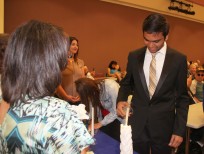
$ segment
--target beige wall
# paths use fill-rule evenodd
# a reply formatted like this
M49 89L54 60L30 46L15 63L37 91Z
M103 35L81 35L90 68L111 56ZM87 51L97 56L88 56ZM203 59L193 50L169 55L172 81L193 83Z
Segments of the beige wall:
M0 33L3 33L4 31L4 0L0 0Z
M194 6L192 8L191 6L191 11L195 11L196 12L195 15L190 15L176 11L170 10L169 11L168 6L170 6L170 0L101 0L104 1L113 3L127 6L141 9L149 11L153 11L168 15L176 17L193 21L197 22L202 23L204 24L204 7L200 5L194 4L190 2L183 0L181 1L187 4L190 4ZM180 7L178 3L175 2L174 5ZM187 7L183 6L182 5L182 9L187 9Z
M144 45L141 28L143 20L151 12L125 6L105 2L97 0L23 0L5 0L5 32L10 33L20 24L31 19L37 19L51 22L60 26L63 27L68 34L75 36L79 39L80 47L80 51L79 56L84 60L86 65L91 69L94 67L97 72L105 72L109 62L114 59L118 61L122 68L125 69L127 61L128 52ZM203 40L204 32L204 24L203 24L165 15L168 19L171 25L170 36L169 35L168 45L187 55L189 60L195 60L199 59L204 62L203 50L204 50Z

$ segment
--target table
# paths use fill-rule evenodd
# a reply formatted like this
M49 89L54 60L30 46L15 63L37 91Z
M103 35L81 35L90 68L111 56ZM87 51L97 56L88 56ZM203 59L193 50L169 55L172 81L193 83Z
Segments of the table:
M97 77L93 79L97 80L101 80L108 79L112 79L116 81L118 79L114 77Z
M101 131L98 131L95 136L96 142L96 144L92 146L91 145L91 149L94 153L95 154L120 154L120 142L112 138ZM133 154L137 154L135 151Z
M189 148L190 132L190 128L194 128L196 129L200 128L204 126L204 119L203 104L201 101L200 103L192 104L194 105L189 105L188 117L187 122L186 140L185 154L189 154Z

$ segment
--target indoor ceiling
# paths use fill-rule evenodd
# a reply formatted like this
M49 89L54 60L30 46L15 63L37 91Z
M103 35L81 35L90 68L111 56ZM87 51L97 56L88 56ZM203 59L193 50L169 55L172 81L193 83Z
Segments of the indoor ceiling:
M185 0L199 5L200 5L204 7L204 0Z

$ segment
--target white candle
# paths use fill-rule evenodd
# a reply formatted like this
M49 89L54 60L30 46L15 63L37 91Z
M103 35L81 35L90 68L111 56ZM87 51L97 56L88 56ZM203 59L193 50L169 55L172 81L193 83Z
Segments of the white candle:
M128 124L128 118L130 109L130 105L128 108L127 106L126 112L125 123L126 127ZM129 95L128 98L127 103L128 101L129 105L131 104L132 96L133 95Z
M131 108L127 107L126 111L125 124L127 127L128 123L129 110Z
M94 136L94 107L92 107L92 115L91 128L91 135Z

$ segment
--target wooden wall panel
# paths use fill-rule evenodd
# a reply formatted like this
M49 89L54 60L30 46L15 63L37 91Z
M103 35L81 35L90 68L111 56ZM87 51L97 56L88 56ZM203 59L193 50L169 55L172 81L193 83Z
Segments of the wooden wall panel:
M89 69L95 68L97 72L101 72L105 73L108 65L111 60L117 60L124 70L126 67L128 52L144 45L141 29L143 19L151 12L125 6L118 5L97 0L28 0L5 0L5 32L10 33L20 24L29 20L34 19L42 20L54 23L64 28L69 35L75 36L79 39L80 47L80 51L79 55L85 62ZM195 60L200 59L203 64L204 60L203 52L204 48L203 38L204 34L204 24L194 22L165 15L168 19L171 25L170 36L169 35L168 45L179 50L187 55L189 60Z

